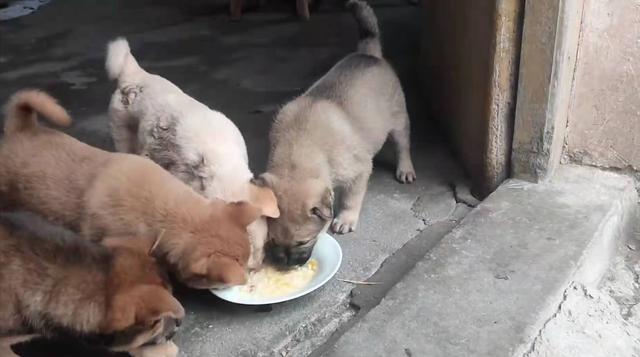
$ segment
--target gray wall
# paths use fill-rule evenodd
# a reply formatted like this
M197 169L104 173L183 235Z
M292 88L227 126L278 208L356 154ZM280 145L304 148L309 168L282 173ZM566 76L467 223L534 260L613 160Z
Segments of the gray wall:
M565 144L565 161L608 168L622 169L637 173L640 169L640 3L636 0L586 0L573 89L573 95L568 120L568 131Z

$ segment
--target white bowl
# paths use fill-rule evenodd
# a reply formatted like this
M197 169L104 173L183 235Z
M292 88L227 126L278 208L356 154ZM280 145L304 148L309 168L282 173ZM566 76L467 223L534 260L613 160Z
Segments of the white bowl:
M212 289L211 292L215 295L224 300L234 303L246 305L260 305L273 304L295 299L312 292L322 286L334 276L340 266L342 259L342 251L340 246L336 240L331 236L325 233L321 233L314 247L311 258L316 260L318 264L317 272L309 284L300 290L283 296L273 297L263 297L251 295L245 292L241 292L238 286L222 289Z

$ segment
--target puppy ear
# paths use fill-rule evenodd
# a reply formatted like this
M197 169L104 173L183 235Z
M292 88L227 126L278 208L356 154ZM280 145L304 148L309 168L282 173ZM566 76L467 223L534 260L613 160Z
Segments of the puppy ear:
M332 220L334 214L333 212L334 198L334 194L332 188L327 188L322 196L321 201L312 208L311 213L326 221Z
M176 319L183 319L185 315L185 310L178 300L168 291L162 287L150 285L135 287L132 294L138 303L136 306L135 318L137 323L148 323L166 317Z
M245 227L258 219L262 214L262 210L256 206L248 202L243 201L241 202L233 203L229 203L226 207L229 216L236 222Z
M184 318L185 312L181 304L166 290L158 286L148 285L139 285L129 291L116 294L111 301L104 327L105 333L111 333L124 330L136 324L146 324L165 317L170 317L176 319L180 319Z
M201 275L206 275L208 270L208 258L205 257L193 262L189 265L189 270L192 274Z
M265 186L258 186L252 182L249 186L250 194L249 201L253 204L258 207L262 210L262 215L267 217L276 218L280 217L280 212L278 207L277 200L273 191L269 188Z
M228 286L245 284L247 279L246 274L246 270L238 263L236 261L226 257L214 256L210 256L197 261L190 266L193 273L201 275L206 275L210 282Z
M210 265L208 270L211 272L210 277L214 280L226 286L241 285L245 284L247 280L246 269L237 262L236 261L226 257L211 257L209 261Z
M135 324L135 311L136 309L134 304L128 301L126 294L116 294L112 299L104 322L103 333L111 333L123 330Z

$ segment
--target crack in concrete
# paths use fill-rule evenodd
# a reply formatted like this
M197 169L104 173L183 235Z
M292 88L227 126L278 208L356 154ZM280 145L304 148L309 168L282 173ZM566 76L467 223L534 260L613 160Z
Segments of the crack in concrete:
M538 331L526 352L523 355L523 357L530 357L535 350L536 342L542 338L542 334L545 329L551 321L552 321L558 316L562 309L563 304L567 301L568 295L568 290L572 287L568 287L570 288L565 289L562 296L562 300L560 302L552 315L547 319L545 321L542 326ZM586 296L588 293L584 287L581 284L580 286Z
M634 316L633 311L633 310L636 306L640 305L640 301L636 301L636 302L628 304L620 304L623 308L624 306L624 311L622 311L621 315L623 319L628 321L630 319Z
M335 329L328 339L314 350L308 357L319 357L331 349L340 338L352 328L372 310L380 304L387 295L418 262L450 232L459 224L458 220L453 221L446 219L424 227L421 233L416 235L386 259L379 268L367 281L375 281L381 284L370 286L357 286L350 292L349 305L354 312L353 316ZM419 216L419 212L412 207L412 211L415 217L427 221Z
M621 314L624 320L630 320L633 316L633 309L638 305L640 305L640 274L635 270L633 266L625 264L626 267L632 275L633 279L633 298L629 299L619 299L615 297L614 298L621 308ZM632 300L631 302L628 300Z
M474 208L475 206L464 200L458 195L458 191L456 190L457 184L456 186L455 182L449 182L449 188L451 188L451 192L453 193L453 199L456 200L456 203L461 203L466 206L470 208Z
M470 208L475 208L478 204L478 202L470 202L466 199L462 198L458 191L458 186L455 182L451 182L450 181L449 186L452 192L455 202L458 203L463 204Z
M334 333L342 326L347 323L357 314L359 309L351 305L350 300L350 295L348 295L337 308L326 314L319 314L312 320L301 326L279 347L274 350L274 356L288 357L307 356L316 349L323 345L330 336Z
M425 255L446 233L442 233L432 244L428 244L420 250L413 246L419 244L420 236L425 230L439 224L447 224L447 233L459 222L449 220L454 215L455 209L444 219L432 222L419 207L424 195L418 195L410 206L410 213L422 223L417 229L417 234L400 248L384 260L372 276L366 280L384 280L383 284L376 286L377 290L369 287L368 300L363 303L358 301L357 286L346 296L341 305L327 314L320 314L306 324L300 327L285 341L278 347L273 350L273 355L282 357L313 356L319 356L335 342L359 320L382 301L386 295L417 262L421 256ZM413 259L397 259L407 250L414 253L424 251L422 255L418 253ZM384 279L379 279L379 275L389 270L395 271L395 276ZM396 263L387 264L396 260L402 261L404 267L398 267ZM451 191L452 197L455 192Z
M422 222L423 226L417 229L418 233L422 232L425 229L429 226L429 222L427 218L422 216L424 214L417 209L419 203L422 199L422 195L418 195L412 204L410 208L410 210L413 216L418 219Z
M456 193L451 185L447 185L448 190L443 191L427 192L426 194L418 195L410 206L410 210L413 216L421 221L422 225L415 230L420 233L430 226L437 223L453 220L457 221L461 218L457 211L458 202L456 198ZM431 202L431 199L441 203L435 206L430 205L424 202ZM475 207L463 203L469 210ZM444 195L448 197L445 198L441 197Z

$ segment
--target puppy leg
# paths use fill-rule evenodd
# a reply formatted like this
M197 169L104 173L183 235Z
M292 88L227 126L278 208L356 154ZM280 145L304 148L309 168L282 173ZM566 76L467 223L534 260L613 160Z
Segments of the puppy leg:
M309 7L308 0L296 0L296 4L297 12L299 16L306 20L308 20L310 17Z
M230 9L231 19L235 20L239 20L242 17L243 0L231 0L230 3Z
M118 117L111 120L111 131L116 151L126 153L132 153L136 154L138 152L137 137L137 126L130 119Z
M109 110L111 132L116 151L127 153L138 153L137 137L138 123L136 119L129 115L129 113L125 106L133 99L126 97L127 93L116 93L112 98Z
M264 247L268 229L266 221L264 218L260 218L249 225L247 229L249 236L251 251L249 259L247 266L250 270L254 270L261 267L264 259Z
M178 348L172 341L168 341L161 344L147 346L134 349L135 350L128 351L131 356L136 357L176 357L178 354Z
M333 221L331 227L334 233L343 234L355 231L357 226L358 221L362 205L366 191L369 178L372 171L372 165L370 162L366 168L350 185L346 186L342 202L341 210L337 217Z
M0 357L21 357L16 354L15 354L11 348L11 345L13 344L5 344L4 341L0 341Z
M4 337L0 337L0 357L20 357L14 353L10 346L31 340L39 335L31 334L33 335L24 335Z
M397 156L397 162L396 179L402 183L411 183L416 180L416 175L412 161L410 151L410 126L408 116L405 110L403 115L405 118L400 127L391 131L391 136L396 146Z

